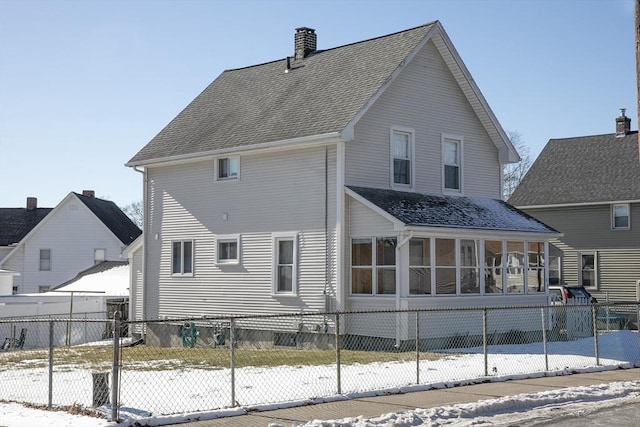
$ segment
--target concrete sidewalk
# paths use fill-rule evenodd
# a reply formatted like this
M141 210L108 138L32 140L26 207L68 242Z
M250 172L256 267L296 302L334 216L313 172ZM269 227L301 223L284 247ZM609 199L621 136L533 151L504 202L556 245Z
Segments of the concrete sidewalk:
M421 391L383 396L367 397L291 408L266 411L257 411L242 415L212 420L183 423L175 426L188 427L249 427L266 426L270 423L278 423L285 426L290 426L294 423L302 424L315 419L322 420L361 416L374 417L393 412L400 412L420 408L424 409L516 395L523 393L536 393L569 387L590 386L605 383L640 380L640 368L622 369L558 376L536 378L477 384L444 389Z

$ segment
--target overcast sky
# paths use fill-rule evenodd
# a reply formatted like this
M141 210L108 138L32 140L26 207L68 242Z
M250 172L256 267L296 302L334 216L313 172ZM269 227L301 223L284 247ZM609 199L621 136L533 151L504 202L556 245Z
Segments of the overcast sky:
M142 199L142 176L123 165L224 70L281 59L293 53L294 28L305 26L316 29L319 49L326 49L411 28L439 19L505 131L517 131L535 157L550 138L612 133L621 107L632 119L632 129L637 129L637 114L634 24L634 0L330 0L319 1L143 0L0 0L0 207L24 207L27 196L37 197L39 207L55 207L70 191L95 190L97 197L110 199L121 207Z

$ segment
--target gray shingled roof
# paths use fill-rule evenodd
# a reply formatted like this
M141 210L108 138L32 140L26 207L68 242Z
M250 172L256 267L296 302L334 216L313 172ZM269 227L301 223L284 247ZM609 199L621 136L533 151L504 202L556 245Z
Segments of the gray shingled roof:
M96 216L99 220L103 222L123 244L128 245L134 241L142 232L133 222L114 202L93 197L85 196L81 194L74 193Z
M214 81L127 163L131 166L159 159L185 156L250 145L342 131L381 87L434 26L435 22L385 36L314 53L302 60L291 60L292 69L285 73L287 59L245 68L225 71Z
M0 208L0 246L8 246L19 243L33 228L53 210L53 208L37 208L33 210L28 210L25 208Z
M640 200L640 169L638 131L620 137L610 134L550 140L540 154L509 200L510 204L517 206L527 206Z
M348 187L353 191L403 223L407 225L435 227L474 229L502 231L545 233L555 234L559 232L501 200L476 197L469 197L449 196L438 194L428 194L359 187Z

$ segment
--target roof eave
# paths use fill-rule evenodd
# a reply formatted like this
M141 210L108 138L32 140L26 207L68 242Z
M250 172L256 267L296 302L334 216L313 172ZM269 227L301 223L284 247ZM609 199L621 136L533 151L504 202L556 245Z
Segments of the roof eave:
M132 161L125 163L125 167L143 167L161 164L174 163L185 163L196 159L211 158L226 154L237 153L244 153L252 151L260 151L275 150L283 148L289 148L295 145L313 146L318 145L332 144L344 139L343 132L334 131L327 133L287 139L248 145L244 146L239 146L203 152L164 157L136 161Z

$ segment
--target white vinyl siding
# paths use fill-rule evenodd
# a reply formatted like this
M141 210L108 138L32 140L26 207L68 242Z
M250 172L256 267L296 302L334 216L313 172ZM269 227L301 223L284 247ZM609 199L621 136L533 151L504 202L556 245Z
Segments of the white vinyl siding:
M355 140L346 143L346 185L380 188L390 188L391 167L389 160L389 129L402 126L415 131L414 171L415 175L413 189L418 192L442 193L442 177L441 135L445 133L464 136L464 150L462 160L464 167L464 195L501 198L501 168L498 157L498 151L432 42L428 42L425 46L403 70L355 126Z
M256 154L242 154L242 180L235 185L213 185L214 171L210 161L196 161L188 164L149 168L150 236L157 232L163 237L158 240L148 239L148 268L152 273L147 279L147 289L150 294L149 316L180 316L187 312L205 315L224 315L244 313L264 314L313 310L324 311L326 298L335 295L335 262L331 259L335 254L335 208L336 194L335 147L316 147ZM299 251L297 283L298 295L280 299L272 293L273 234L299 229ZM193 239L196 249L194 277L171 278L170 246L163 243L174 239ZM216 264L216 236L241 234L241 264ZM325 219L325 203L328 203L328 214ZM330 266L325 267L328 258Z

